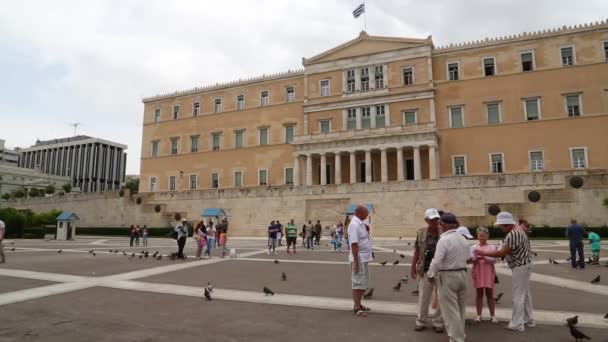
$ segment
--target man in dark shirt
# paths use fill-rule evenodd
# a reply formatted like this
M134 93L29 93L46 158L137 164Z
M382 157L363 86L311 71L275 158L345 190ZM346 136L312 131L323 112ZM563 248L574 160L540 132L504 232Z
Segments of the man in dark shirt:
M571 225L567 227L566 234L569 240L570 251L571 257L571 264L572 268L577 268L577 266L584 270L585 264L584 256L583 239L585 235L585 231L583 227L577 223L578 222L574 219L571 220ZM577 251L579 256L578 263L577 262L576 257Z
M271 249L273 253L274 254L276 255L277 238L277 234L279 231L279 227L275 222L273 220L268 228L269 241L268 248L268 253L266 254L270 254Z
M315 243L317 245L321 244L320 243L321 236L322 232L322 226L320 222L320 220L318 220L314 227Z

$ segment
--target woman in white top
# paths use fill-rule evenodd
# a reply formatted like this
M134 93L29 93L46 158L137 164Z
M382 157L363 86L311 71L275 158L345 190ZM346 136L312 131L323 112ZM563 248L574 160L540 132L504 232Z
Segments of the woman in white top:
M216 229L212 221L211 221L207 227L206 230L206 243L207 249L206 247L205 255L211 257L211 249L214 248L215 244L215 238L217 230Z

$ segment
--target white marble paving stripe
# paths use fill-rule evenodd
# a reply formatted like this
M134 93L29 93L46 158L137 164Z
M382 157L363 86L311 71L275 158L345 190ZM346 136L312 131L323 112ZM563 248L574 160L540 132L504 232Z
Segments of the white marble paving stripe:
M83 282L72 282L49 285L45 286L22 290L0 294L0 306L29 300L64 293L85 289L95 286L95 282L89 282L85 281Z
M594 285L587 281L586 282L580 281L538 273L533 271L531 277L531 281L578 291L608 296L608 286L604 285ZM511 276L512 274L511 270L505 267L496 267L496 273L504 275Z
M372 248L377 251L387 252L389 253L393 253L397 255L397 257L399 257L398 254L402 254L406 256L410 256L410 257L414 255L414 252L412 251L408 251L396 249L391 249L383 247L375 246Z
M97 239L99 240L95 240L88 243L90 245L104 245L105 242L109 240L107 239Z
M270 262L274 262L274 260L278 260L280 264L281 263L289 263L312 264L339 265L347 265L350 263L347 261L334 261L316 260L294 259L277 259L259 258L254 258L248 257L244 258L242 257L237 259L231 259L237 261L247 261ZM372 262L369 266L376 266L389 268L394 266L389 262L386 266L382 266L379 262ZM411 264L405 263L401 263L397 265L394 265L400 267L407 266L411 266Z
M87 277L64 274L53 273L23 270L14 269L0 268L0 276L6 276L10 277L31 279L47 281L58 282L71 282L86 281L92 278L91 277Z
M352 300L342 298L320 297L286 294L277 294L273 296L268 296L262 293L261 289L257 292L252 291L232 290L214 288L212 295L213 299L265 304L302 307L331 310L350 311L353 305ZM152 283L133 281L114 281L103 286L111 288L195 297L200 297L203 302L204 292L203 287L187 286L171 284ZM579 314L579 325L600 328L608 328L608 321L603 319L602 315L591 313L580 313L540 310L534 310L535 318L539 324L564 324L566 318L575 314ZM407 315L415 316L417 312L417 303L406 303L379 301L366 301L366 305L372 308L372 313ZM507 321L511 318L511 309L496 308L496 315L500 320ZM467 308L468 317L474 317L476 310L473 306Z

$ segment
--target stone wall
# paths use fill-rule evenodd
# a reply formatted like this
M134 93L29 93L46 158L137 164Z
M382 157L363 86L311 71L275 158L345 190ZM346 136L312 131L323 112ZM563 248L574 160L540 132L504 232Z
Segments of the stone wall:
M293 217L300 227L307 219L320 219L323 225L331 225L339 219L344 219L344 211L349 203L373 203L376 208L371 220L375 236L413 236L416 228L423 225L423 211L430 206L456 213L465 225L490 224L494 219L488 212L489 205L498 205L500 209L510 211L517 217L522 217L536 225L564 226L572 216L591 226L600 226L608 224L608 209L602 205L603 199L608 197L608 171L594 172L533 173L489 176L454 177L431 180L362 184L350 184L304 187L271 187L194 191L177 193L163 192L120 196L117 192L97 194L79 194L60 197L20 200L0 203L4 207L28 208L38 212L54 209L74 211L81 217L80 227L125 227L131 224L146 224L151 227L162 227L174 224L173 215L178 213L192 221L199 220L203 209L209 207L222 207L230 217L231 234L237 236L263 236L267 225L272 220L278 219L285 223ZM583 179L582 188L572 188L569 180L576 175ZM529 191L537 191L541 197L535 204L528 199ZM157 213L154 209L158 203L161 210ZM141 197L142 203L137 205L137 197Z

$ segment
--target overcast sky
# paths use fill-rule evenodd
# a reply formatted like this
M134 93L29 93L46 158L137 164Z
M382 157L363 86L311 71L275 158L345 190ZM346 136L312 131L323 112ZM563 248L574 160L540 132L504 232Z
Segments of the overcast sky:
M361 0L279 0L207 1L101 0L53 1L2 0L0 8L0 136L10 147L27 147L40 140L72 136L71 122L81 122L79 133L128 144L127 174L139 174L143 105L140 98L160 93L301 67L301 57L309 57L356 37L363 27L363 17L353 20L352 11ZM565 1L559 0L489 0L445 1L367 0L367 32L372 35L423 38L431 34L436 45L602 20L608 15L608 0Z

